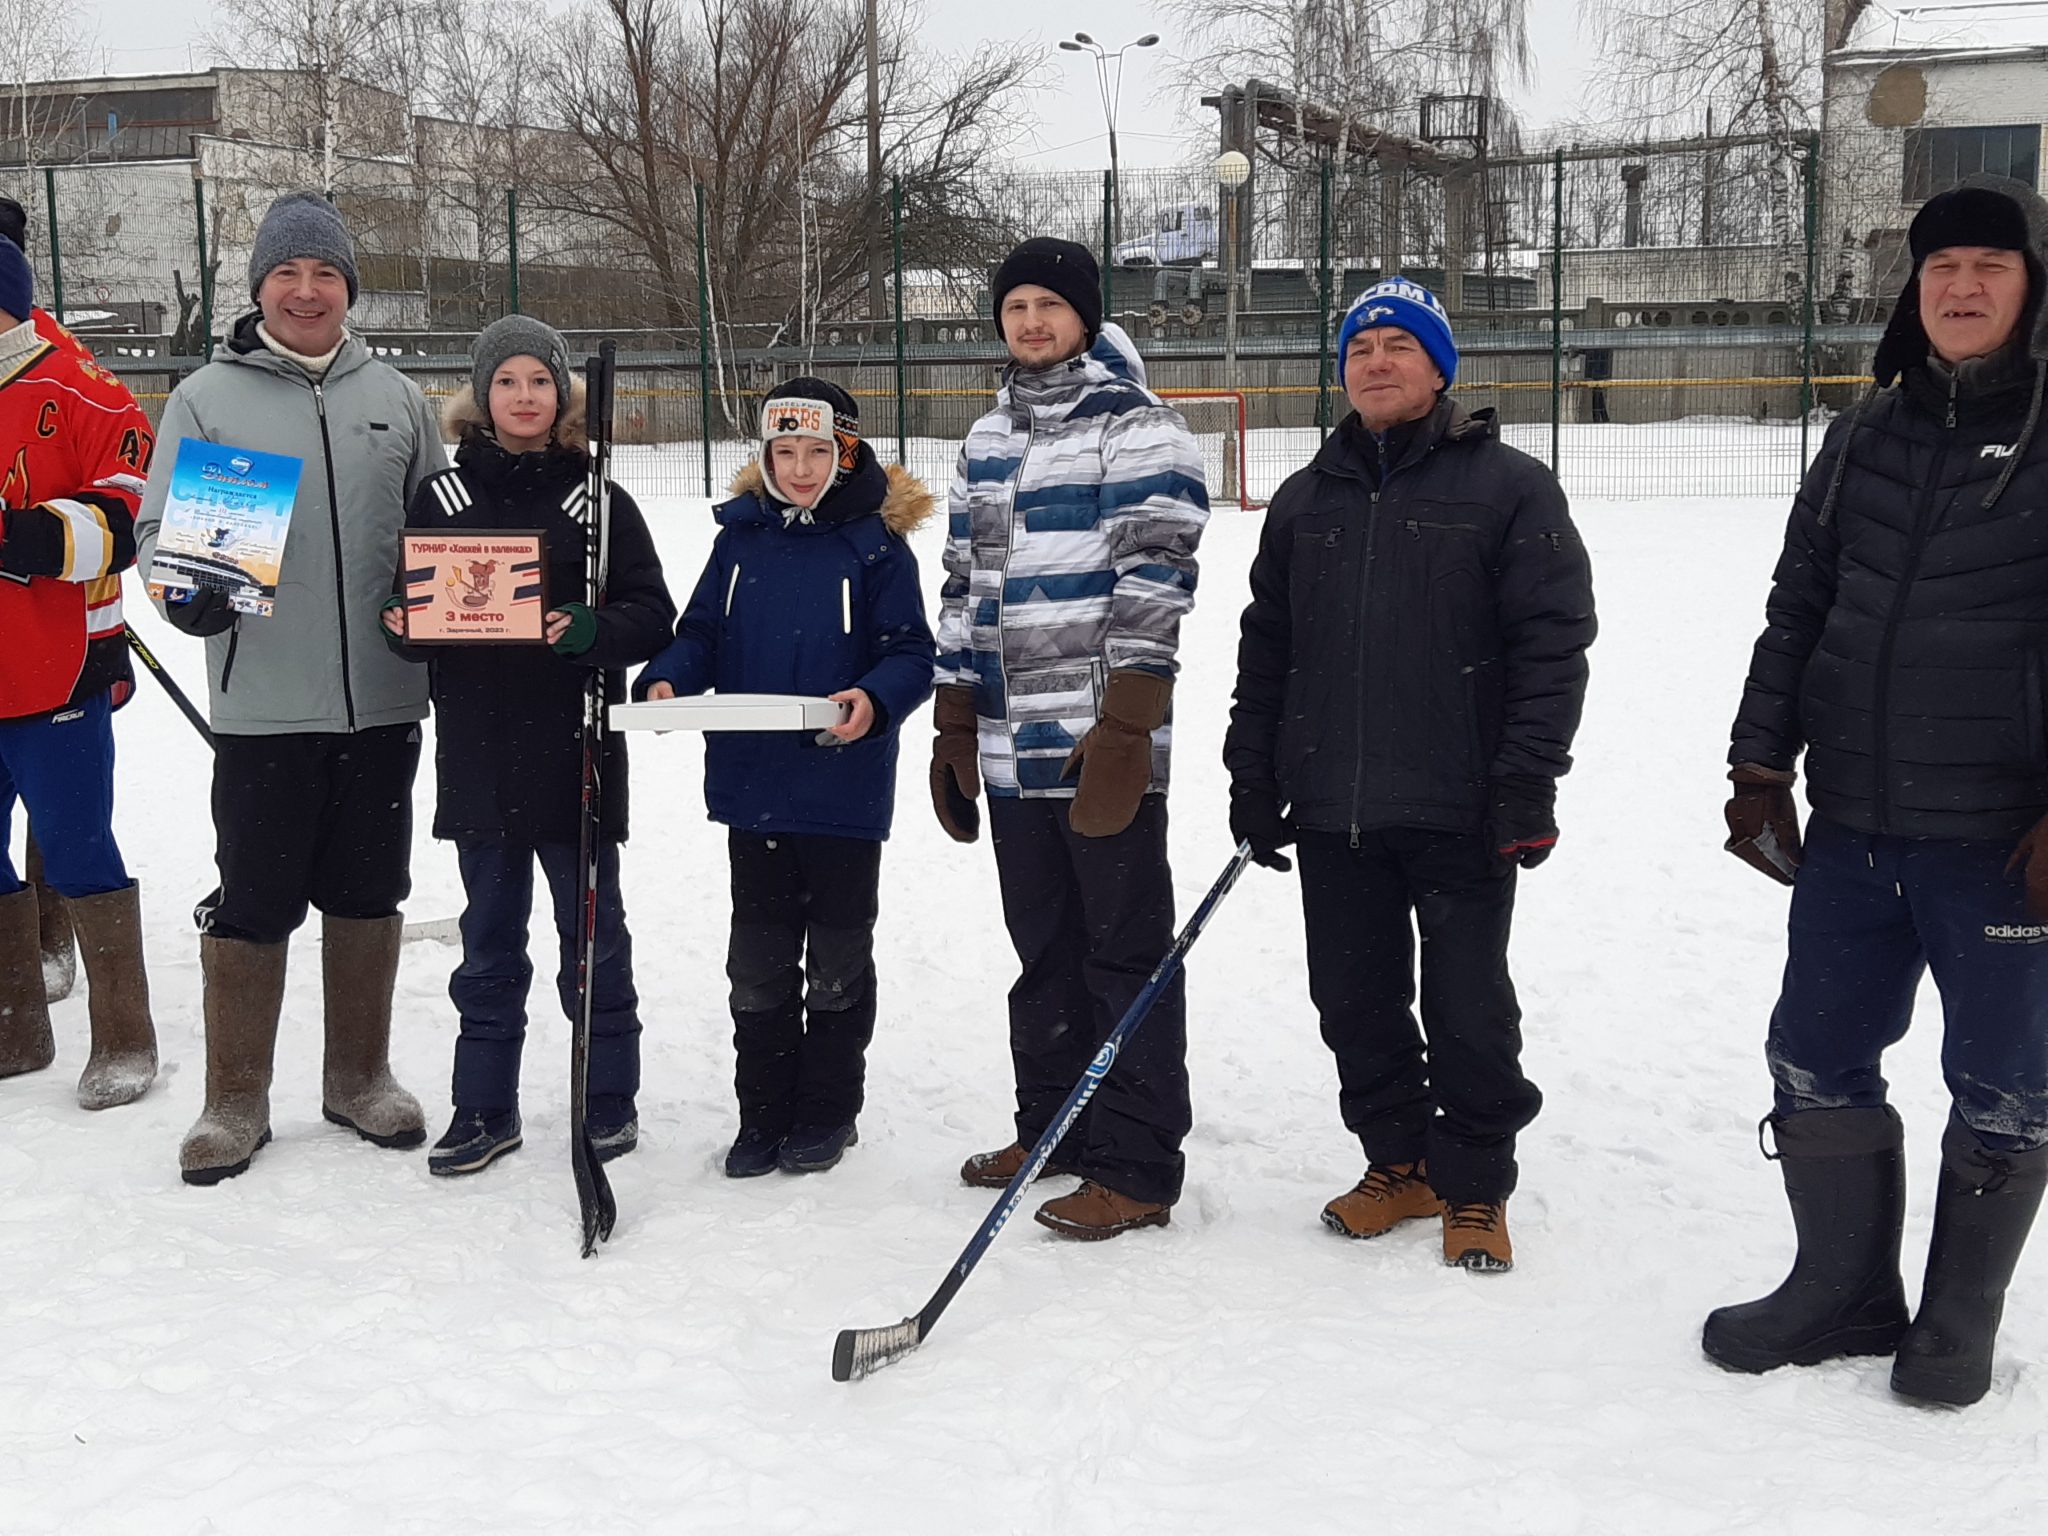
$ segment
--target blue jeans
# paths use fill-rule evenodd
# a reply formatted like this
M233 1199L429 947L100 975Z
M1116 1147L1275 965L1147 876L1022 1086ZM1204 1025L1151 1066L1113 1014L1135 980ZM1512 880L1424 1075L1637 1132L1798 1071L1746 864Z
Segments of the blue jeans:
M464 958L451 977L449 993L461 1016L452 1080L452 1101L456 1106L498 1111L517 1107L521 1053L527 1024L527 1000L534 968L527 949L536 858L548 882L559 943L558 996L565 1014L574 1022L578 1013L577 934L582 872L577 845L564 843L525 844L496 838L458 841L458 863L468 901L460 922ZM639 1023L628 932L618 878L618 844L608 841L601 849L589 1083L590 1098L633 1098L639 1086Z
M112 832L114 748L111 695L103 693L85 703L50 714L0 722L0 895L14 894L23 887L7 853L16 798L24 803L44 857L45 879L62 897L84 897L124 889L132 884Z
M1907 1033L1920 976L1931 968L1944 1007L1943 1071L1958 1116L1989 1148L2012 1152L2048 1144L2048 927L2027 914L2020 879L2004 873L2008 844L1860 834L1816 815L1811 821L1790 908L1788 954L1781 996L1771 1020L1766 1052L1780 1113L1883 1105L1888 1087L1880 1069L1882 1052Z

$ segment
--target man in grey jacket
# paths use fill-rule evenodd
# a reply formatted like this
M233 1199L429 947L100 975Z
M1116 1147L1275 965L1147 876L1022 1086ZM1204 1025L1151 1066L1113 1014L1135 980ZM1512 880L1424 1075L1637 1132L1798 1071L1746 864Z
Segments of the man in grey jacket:
M184 1181L209 1185L240 1173L270 1137L269 1095L289 936L315 906L322 912L325 1003L324 1117L383 1147L414 1147L425 1139L421 1107L389 1074L389 1026L411 852L411 798L427 704L426 670L393 655L381 637L377 611L390 592L406 505L418 484L447 465L433 416L419 389L344 329L358 286L352 241L335 208L314 194L281 196L260 222L248 275L257 311L240 319L211 362L181 384L167 402L137 531L143 569L148 569L182 438L295 457L303 463L271 616L238 615L213 588L163 606L170 623L207 641L210 713L217 744L212 799L220 886L199 905L208 1061L205 1111L180 1148Z

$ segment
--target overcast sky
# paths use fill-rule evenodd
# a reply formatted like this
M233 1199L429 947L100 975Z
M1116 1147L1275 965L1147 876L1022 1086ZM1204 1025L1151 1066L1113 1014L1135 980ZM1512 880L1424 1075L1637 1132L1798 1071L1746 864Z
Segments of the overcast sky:
M1163 54L1175 44L1161 6L1142 0L1034 0L1028 24L1003 20L1008 8L977 0L927 0L925 34L942 51L966 51L987 38L998 37L1008 46L1046 56L1047 89L1035 99L1035 120L1019 143L1020 154L1045 164L1089 168L1106 163L1106 138L1092 59L1088 55L1056 52L1057 40L1081 29L1112 49L1153 30L1165 33L1163 47L1128 54L1118 121L1120 159L1127 165L1170 163L1184 159L1191 142L1212 142L1215 121L1164 87ZM204 0L81 0L88 27L95 37L92 69L126 73L181 70L206 59L197 39L213 7ZM1583 93L1587 60L1576 26L1578 0L1527 0L1539 76L1521 96L1526 120L1535 125L1570 114Z

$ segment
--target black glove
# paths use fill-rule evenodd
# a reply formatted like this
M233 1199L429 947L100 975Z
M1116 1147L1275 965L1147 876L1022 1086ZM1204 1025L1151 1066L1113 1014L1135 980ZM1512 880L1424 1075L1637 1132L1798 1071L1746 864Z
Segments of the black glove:
M1532 869L1549 857L1559 837L1554 814L1555 780L1537 777L1504 777L1493 781L1489 839L1497 858Z
M1251 844L1253 862L1279 872L1292 871L1292 861L1277 851L1295 842L1295 828L1282 814L1277 791L1269 788L1251 787L1233 787L1229 817L1230 832L1237 842Z
M168 620L175 628L191 636L203 638L223 633L234 625L238 616L230 606L226 593L215 587L201 586L194 589L190 597L182 601L166 600L165 609Z

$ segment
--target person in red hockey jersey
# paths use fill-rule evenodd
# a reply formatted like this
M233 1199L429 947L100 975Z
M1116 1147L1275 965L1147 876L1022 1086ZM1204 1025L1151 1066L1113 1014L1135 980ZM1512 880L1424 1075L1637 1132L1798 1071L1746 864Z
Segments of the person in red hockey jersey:
M0 238L0 1078L40 1070L56 1056L40 961L36 896L19 878L5 850L15 800L22 800L37 830L48 881L70 904L89 983L92 1050L78 1087L80 1105L93 1110L133 1101L154 1081L158 1059L142 963L139 899L112 832L113 760L112 711L134 688L126 651L119 573L135 560L134 520L154 444L150 425L124 385L82 353L45 339L33 321L33 275L19 245Z

